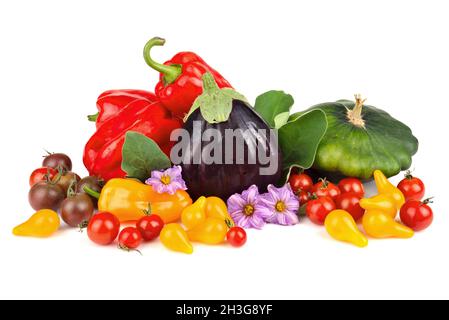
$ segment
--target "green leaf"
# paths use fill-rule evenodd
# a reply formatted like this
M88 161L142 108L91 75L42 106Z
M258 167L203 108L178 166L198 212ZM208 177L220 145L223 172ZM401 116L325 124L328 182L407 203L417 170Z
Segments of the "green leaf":
M289 116L290 116L289 112L284 112L275 116L274 121L276 130L277 129L278 129L288 122Z
M125 142L122 151L122 165L121 163L122 170L126 172L128 177L135 178L144 181L151 176L151 171L165 169L171 166L171 161L162 151L159 147L153 140L137 132L129 131L126 133Z
M313 165L318 147L328 127L326 116L324 112L320 110L312 110L301 115L297 114L294 118L279 129L279 143L283 156L283 178L282 182L286 182L293 167L298 167L302 169L308 169Z
M270 126L272 128L279 128L287 122L285 118L285 114L289 114L291 108L294 103L294 100L292 96L282 91L271 90L257 97L254 108Z

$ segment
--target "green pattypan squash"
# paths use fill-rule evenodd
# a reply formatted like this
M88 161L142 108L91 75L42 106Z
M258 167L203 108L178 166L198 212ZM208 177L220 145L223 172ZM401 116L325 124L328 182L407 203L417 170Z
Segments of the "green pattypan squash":
M395 119L386 112L373 106L365 105L360 95L356 95L355 101L341 100L334 102L318 104L303 112L293 114L288 121L293 121L306 112L317 109L322 110L326 115L328 123L328 129L319 145L313 167L322 176L333 178L348 176L371 180L374 170L379 169L388 177L396 175L402 170L406 170L411 166L412 156L417 152L418 142L409 127Z

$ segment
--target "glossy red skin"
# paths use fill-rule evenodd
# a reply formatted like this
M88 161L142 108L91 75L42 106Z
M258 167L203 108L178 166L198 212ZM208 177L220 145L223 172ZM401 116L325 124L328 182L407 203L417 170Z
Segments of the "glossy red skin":
M130 103L136 100L141 99L146 100L150 102L154 102L158 100L155 94L147 91L134 89L122 89L120 90L109 90L104 92L98 97L97 102L98 116L96 121L96 125L97 129L105 122L109 119L113 117L117 114L123 109L127 107Z
M360 198L364 198L365 192L363 184L359 179L355 178L344 178L338 183L338 187L343 195L343 193L353 193L357 194Z
M234 247L239 247L243 246L246 242L247 240L247 236L246 232L243 228L239 227L233 227L229 229L229 230L226 237L229 244Z
M164 225L164 223L162 219L158 215L154 214L151 215L142 217L142 218L137 221L136 226L136 227L142 236L142 238L146 241L150 241L158 237Z
M100 245L108 245L112 243L116 239L119 232L120 226L120 222L118 218L112 214L108 212L99 212L90 219L87 229L87 233L90 240Z
M137 99L130 103L113 117L108 120L101 125L94 135L90 138L85 147L83 161L90 175L96 176L106 181L115 178L124 178L127 174L121 169L122 155L122 148L125 141L125 136L127 131L132 131L140 133L154 140L168 157L171 149L174 143L170 141L170 135L173 130L181 127L183 122L178 119L172 118L169 112L158 102L150 102L145 99Z
M307 192L311 190L313 186L313 181L311 177L306 174L302 173L298 174L291 174L289 180L290 185L292 190L295 194L299 194L303 191Z
M425 193L425 188L424 183L420 179L415 177L409 176L400 181L398 185L399 190L403 193L406 200L414 200L419 201L424 197Z
M337 209L341 209L346 211L351 214L355 221L356 221L363 217L365 210L361 207L359 203L360 199L359 194L355 193L351 192L353 193L343 193L336 198L335 203Z
M139 231L134 227L126 227L120 232L119 237L119 245L122 247L130 249L135 249L139 247L142 242L142 237Z
M34 184L35 184L42 181L46 181L47 177L46 176L48 172L49 176L48 177L50 181L56 176L58 172L57 170L53 168L42 167L34 170L31 174L29 180L29 184L31 188Z
M306 213L310 220L314 223L319 225L323 225L326 218L328 214L332 211L336 209L336 206L332 198L326 196L315 199L309 200L306 206Z
M208 71L212 74L219 88L232 87L227 80L222 77L219 73L208 65L203 59L193 52L180 52L174 56L171 60L165 62L164 65L180 65L182 68L182 73L172 84L164 84L164 75L160 73L160 81L156 84L155 93L165 107L171 111L173 115L182 119L188 113L196 98L202 94L202 75Z
M298 199L301 206L307 203L310 199L310 193L306 191L302 191L298 196Z
M425 229L430 226L433 221L433 212L431 208L426 204L420 201L414 200L409 200L401 207L400 214L401 221L407 226L415 231L421 231Z
M313 193L318 197L329 197L335 200L341 193L338 187L334 184L330 182L326 181L327 182L320 181L319 182L315 184L312 188L311 193Z

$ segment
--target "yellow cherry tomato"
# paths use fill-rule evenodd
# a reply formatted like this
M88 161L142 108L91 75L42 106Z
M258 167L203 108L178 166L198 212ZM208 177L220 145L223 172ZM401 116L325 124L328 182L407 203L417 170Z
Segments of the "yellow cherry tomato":
M396 203L392 195L388 194L379 194L370 198L364 198L359 201L361 207L366 210L379 210L384 212L395 218L398 210L397 211Z
M229 214L228 212L226 203L221 199L221 198L212 196L207 198L206 205L206 216L223 220L228 220L232 221L232 219Z
M34 214L25 222L17 226L13 230L13 234L17 236L43 237L48 237L55 233L59 229L60 223L60 219L58 215L55 211L47 209L43 209L38 211Z
M187 228L185 229L190 230L194 228L198 225L202 223L206 220L206 211L205 213L206 206L206 197L202 196L192 204L184 209L182 210L181 218L182 224Z
M351 214L346 211L342 210L334 210L328 214L326 218L324 223L326 230L330 236L337 240L351 243L359 247L365 247L368 245L368 241L366 237L362 234L358 228L354 219Z
M186 232L180 224L175 223L171 223L165 225L161 231L160 236L160 240L165 247L171 250L175 251L189 254L193 253L193 247L189 240Z
M213 218L207 218L205 222L199 225L193 229L188 231L188 236L190 240L212 245L217 244L224 243L228 229L228 227L225 221L221 219Z
M378 210L369 210L365 212L363 217L362 222L365 232L370 236L377 238L411 238L414 234L413 230L397 222L388 214L382 211Z
M380 194L389 194L394 200L396 207L397 210L401 210L400 209L405 202L405 198L402 192L387 179L383 172L379 170L375 170L373 174L376 186L379 193Z

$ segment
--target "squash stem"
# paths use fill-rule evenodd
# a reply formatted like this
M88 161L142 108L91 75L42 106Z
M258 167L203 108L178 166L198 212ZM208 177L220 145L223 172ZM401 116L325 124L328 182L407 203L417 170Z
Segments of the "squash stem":
M356 94L354 95L355 99L355 105L353 109L352 110L348 110L347 115L350 122L356 126L365 128L365 122L362 116L363 103L367 100L362 98L361 94Z

